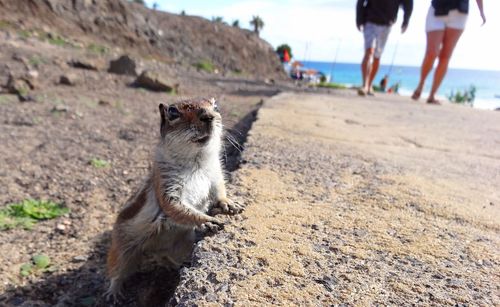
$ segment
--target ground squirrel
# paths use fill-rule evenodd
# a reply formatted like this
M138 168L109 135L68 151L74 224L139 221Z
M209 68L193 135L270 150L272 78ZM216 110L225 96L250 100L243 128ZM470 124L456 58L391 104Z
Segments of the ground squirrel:
M156 148L151 171L138 191L131 196L119 213L112 232L112 241L107 260L107 267L110 284L107 294L115 297L120 292L124 279L136 270L142 255L146 252L168 260L172 266L178 267L190 257L195 237L195 227L212 228L222 225L219 220L207 214L211 206L219 213L235 214L241 211L242 207L227 198L221 162L221 151L223 128L215 98L182 101L168 106L160 104L159 109L161 116L160 140Z

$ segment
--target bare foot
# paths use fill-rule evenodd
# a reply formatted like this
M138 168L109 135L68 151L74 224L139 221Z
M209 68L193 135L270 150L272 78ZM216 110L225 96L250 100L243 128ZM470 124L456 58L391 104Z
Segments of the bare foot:
M415 90L412 95L411 98L414 100L419 100L419 99L421 95L421 90Z
M429 97L427 101L428 104L435 105L441 105L440 101L439 101L436 99L432 97Z

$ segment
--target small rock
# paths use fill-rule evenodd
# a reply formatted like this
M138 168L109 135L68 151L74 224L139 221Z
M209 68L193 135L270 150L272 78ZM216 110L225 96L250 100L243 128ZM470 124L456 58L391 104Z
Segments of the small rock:
M137 70L137 66L136 61L129 56L127 55L122 55L121 57L117 59L110 62L110 65L108 71L109 73L113 73L121 75L129 75L136 76L138 75Z
M73 257L73 261L76 262L83 262L87 261L87 257L84 255L80 255Z
M56 227L57 230L63 232L66 230L66 226L63 224L57 224Z
M319 226L315 224L314 224L310 226L312 227L311 228L314 230L319 230Z
M67 106L63 105L57 105L52 108L51 112L66 112L70 109Z
M60 76L59 83L60 84L64 85L73 86L77 84L78 80L77 76L74 74L68 73L70 74L65 74Z
M157 73L150 71L145 71L135 80L134 84L135 86L145 88L153 91L166 92L174 91L178 92L179 83L169 82Z
M35 97L31 95L27 94L20 94L20 93L17 95L20 102L35 102L37 101Z
M98 105L101 106L111 106L111 103L109 101L105 100L99 100Z
M447 286L453 288L462 288L464 286L464 282L460 280L456 279L447 279Z
M35 126L36 123L35 122L33 118L25 117L16 117L10 122L12 125L21 126Z
M118 134L119 138L123 140L129 141L133 141L137 139L138 132L134 130L122 129L121 129Z
M72 59L68 64L73 67L78 68L96 71L102 70L103 67L102 62L96 59Z
M37 79L39 75L39 72L35 70L29 70L27 73L27 77L33 79Z
M27 59L23 56L17 53L16 53L12 55L12 59L16 61L22 62L23 64L27 65L28 63Z
M5 87L9 93L24 96L28 94L29 90L35 89L34 88L33 84L29 82L26 78L20 78L13 76L15 75L10 74L6 85Z

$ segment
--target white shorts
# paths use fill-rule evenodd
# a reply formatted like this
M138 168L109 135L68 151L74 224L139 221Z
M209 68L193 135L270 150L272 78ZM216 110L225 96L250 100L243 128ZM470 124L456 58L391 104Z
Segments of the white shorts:
M457 9L449 11L448 15L442 16L435 16L435 9L431 6L428 11L426 21L426 32L437 31L443 31L447 28L449 28L461 30L465 29L466 24L468 15L460 12Z
M368 22L364 26L363 30L365 45L365 50L370 48L374 48L374 57L378 59L381 57L383 51L389 35L391 28L390 26L380 25L375 24Z

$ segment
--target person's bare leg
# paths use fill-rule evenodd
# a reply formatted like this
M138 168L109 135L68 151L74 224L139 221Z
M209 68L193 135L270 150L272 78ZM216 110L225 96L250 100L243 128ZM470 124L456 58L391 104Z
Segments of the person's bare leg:
M373 81L378 71L380 64L380 58L374 58L372 63L369 75L368 82L366 83L365 90L368 93L373 93L372 86Z
M435 100L435 95L444 78L446 74L449 62L455 47L460 37L464 30L458 29L446 28L444 34L442 47L439 54L439 61L435 72L431 91L429 97L427 101L429 103L438 103L436 99Z
M374 50L373 48L369 48L365 50L365 52L361 66L363 82L362 84L362 88L357 92L361 95L365 95L367 91L366 89L367 79L369 78L371 67L371 61L373 54Z
M427 33L427 43L426 52L422 63L419 83L412 96L412 99L417 100L419 99L425 84L425 80L432 69L436 58L439 54L445 31L431 31Z

